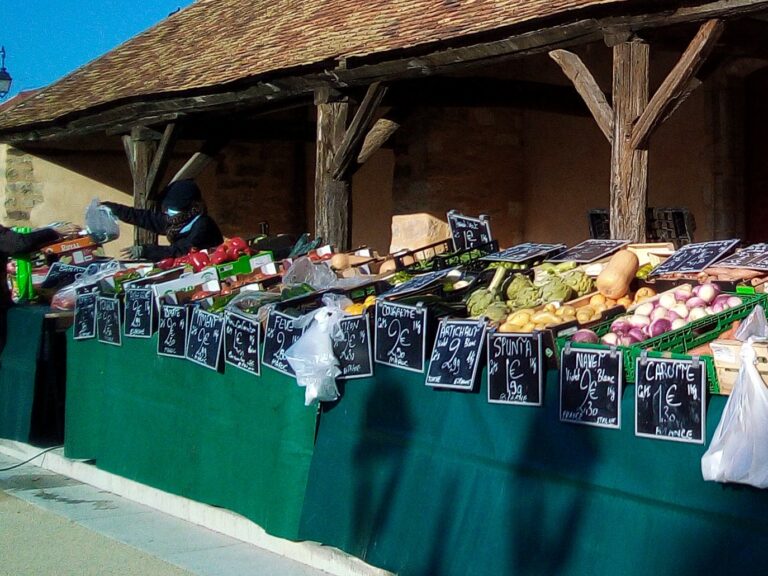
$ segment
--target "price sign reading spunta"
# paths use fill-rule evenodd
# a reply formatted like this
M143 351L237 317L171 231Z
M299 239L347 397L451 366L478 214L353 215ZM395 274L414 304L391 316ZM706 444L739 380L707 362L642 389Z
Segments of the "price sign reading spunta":
M621 404L620 399L623 376L623 367L622 354L614 350L590 349L573 348L567 345L561 356L560 379L560 421L610 428L621 428Z
M488 402L493 403L529 405L538 406L542 405L542 393L544 384L545 370L542 360L541 334L522 334L493 332L488 334L487 363Z
M132 288L125 291L125 314L124 333L126 337L149 338L153 335L154 310L154 297L151 289L145 288Z
M218 370L221 354L223 336L224 320L223 316L205 311L199 308L195 308L190 319L187 340L185 348L185 355L187 359L213 370Z
M262 365L287 375L294 377L295 373L284 354L301 336L304 330L294 325L294 318L280 312L272 310L269 314L266 327L264 345L262 356Z
M351 379L373 376L372 350L370 330L367 314L357 316L352 316L342 319L339 324L340 332L340 337L334 339L332 344L334 353L339 362L339 368L341 372L337 379Z
M463 215L454 210L450 210L446 215L451 232L454 251L460 251L473 248L491 242L493 238L490 229L490 223L486 215L480 215L477 219Z
M74 316L74 333L73 337L75 340L90 339L96 336L96 293L88 293L76 296Z
M420 306L411 306L381 301L377 301L375 308L375 362L420 373L424 373L427 319L427 309Z
M97 295L96 302L96 329L98 341L109 344L119 346L121 345L121 325L120 302L115 298L101 297Z
M474 385L481 358L481 353L487 324L483 321L452 320L448 319L440 321L426 377L426 385L434 387L472 390Z
M187 306L167 305L162 305L159 312L158 335L158 346L157 353L162 356L185 358L185 349L188 323L187 310Z
M257 321L232 313L226 313L224 346L225 350L225 362L255 375L260 375L259 351L260 347L260 327Z
M636 360L635 414L635 435L659 439L701 444L705 443L705 408L706 374L703 362L692 360L679 360L641 357Z

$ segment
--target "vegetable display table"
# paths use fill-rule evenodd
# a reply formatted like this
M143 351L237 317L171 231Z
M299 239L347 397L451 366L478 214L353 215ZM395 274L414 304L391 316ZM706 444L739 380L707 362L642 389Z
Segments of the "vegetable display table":
M185 360L156 355L157 335L149 339L124 338L122 346L106 345L95 340L71 341L71 332L68 353L65 453L67 457L93 459L98 468L178 495L238 512L277 536L296 539L313 447L317 408L304 406L304 392L293 379L263 368L261 378L228 366L225 375Z
M557 372L549 371L542 407L488 404L484 374L479 393L432 390L424 385L424 375L376 365L376 377L348 382L339 403L325 408L321 416L299 536L340 548L377 566L402 574L478 575L497 574L763 574L768 557L768 491L702 481L699 461L707 446L636 437L634 433L634 386L624 387L620 431L559 422ZM707 404L707 445L720 418L726 398L714 395Z

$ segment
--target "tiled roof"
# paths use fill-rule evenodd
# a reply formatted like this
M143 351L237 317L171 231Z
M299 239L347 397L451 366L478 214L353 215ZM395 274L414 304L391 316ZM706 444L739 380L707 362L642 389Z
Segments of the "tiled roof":
M592 6L625 3L630 0L200 0L0 114L0 131L54 121L62 116L129 99L206 88L296 67L316 65L336 58L373 55L481 34Z

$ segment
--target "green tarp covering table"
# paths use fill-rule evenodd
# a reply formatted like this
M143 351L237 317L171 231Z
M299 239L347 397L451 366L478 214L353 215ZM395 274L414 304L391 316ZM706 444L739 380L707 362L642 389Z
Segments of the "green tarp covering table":
M768 491L703 482L699 461L706 446L634 437L634 386L624 389L621 431L559 422L556 373L550 370L542 408L487 404L485 377L479 395L426 388L423 375L376 365L376 377L347 382L342 401L325 409L321 416L299 536L340 548L377 566L403 574L438 575L500 574L555 575L613 574L636 575L765 574L768 563ZM707 411L707 442L711 439L726 400L719 396L711 398Z
M317 408L304 406L304 392L293 379L265 368L260 378L229 366L222 374L182 359L158 356L156 336L150 339L123 338L123 346L113 346L92 340L68 342L65 454L72 458L94 459L97 467L156 488L238 512L277 536L296 539L313 447Z

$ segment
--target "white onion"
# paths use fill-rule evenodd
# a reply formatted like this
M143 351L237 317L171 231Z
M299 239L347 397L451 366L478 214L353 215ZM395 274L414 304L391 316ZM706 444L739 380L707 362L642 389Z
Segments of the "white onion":
M664 333L670 330L672 326L672 324L669 320L665 319L658 319L651 323L649 330L649 336L654 337Z
M675 313L678 317L683 319L687 318L689 314L689 310L686 305L682 303L677 303L671 310L671 312Z
M707 303L699 297L693 296L684 303L690 309L700 307L705 307Z
M624 334L628 332L632 327L627 318L620 318L611 323L611 332L619 334Z
M645 316L647 317L651 315L655 308L654 303L650 302L644 302L636 307L633 314Z
M657 306L653 311L650 316L651 320L656 320L662 318L667 318L669 311L665 308L661 306Z
M629 316L627 320L632 327L642 327L650 325L651 321L650 317L642 315L636 314L635 315Z
M727 303L729 307L733 307L741 305L743 302L741 298L736 296L732 296L728 298Z
M710 283L699 285L699 289L696 295L707 303L711 303L715 298L718 292L716 286Z
M687 299L691 297L692 293L692 289L691 285L687 284L686 285L679 287L674 290L674 295L676 300L681 302L687 301Z
M602 343L607 345L611 345L613 346L618 345L619 338L617 334L613 332L609 332L604 335L601 339Z
M688 320L691 321L695 321L705 317L708 315L704 307L697 307L691 309L689 313Z
M672 330L676 330L683 327L687 324L687 321L683 319L679 318L672 322L671 327Z
M677 303L674 293L665 293L660 296L658 301L661 306L668 309L672 309Z

